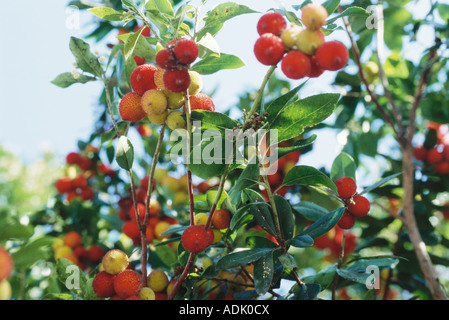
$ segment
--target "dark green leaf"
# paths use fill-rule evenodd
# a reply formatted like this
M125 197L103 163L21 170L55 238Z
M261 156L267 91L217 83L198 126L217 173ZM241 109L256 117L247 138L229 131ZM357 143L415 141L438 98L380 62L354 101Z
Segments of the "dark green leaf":
M292 211L291 206L288 200L279 195L275 195L274 200L279 218L279 222L281 230L282 238L285 240L291 239L293 237L294 233L295 220Z
M245 63L238 57L234 55L221 53L219 56L214 55L210 55L196 63L190 69L204 75L209 75L224 69L236 69L245 66Z
M380 180L374 184L369 187L365 188L360 194L363 194L368 193L377 188L385 184L386 183L402 174L402 172L401 172L394 174Z
M255 288L256 292L260 295L264 294L270 289L273 278L274 265L273 256L273 251L271 250L266 253L254 263L254 276Z
M345 152L341 152L335 159L332 164L330 177L334 182L342 177L349 177L355 180L356 170L357 168L353 158Z
M51 83L61 88L66 88L76 83L81 83L83 84L88 82L98 80L94 77L78 74L74 74L70 72L59 74Z
M236 251L238 252L233 252L225 256L218 261L216 267L218 270L223 269L227 269L236 267L240 266L244 266L249 263L256 261L274 249L268 248L260 248L258 249L246 250Z
M313 245L314 241L314 239L309 235L299 235L289 240L288 243L293 246L299 248L308 247Z
M335 192L338 192L335 185L330 178L320 171L310 166L297 166L289 170L285 177L282 185L285 186L299 185L308 186L313 186L329 188Z
M296 211L307 219L312 221L316 221L317 220L328 213L328 210L312 202L305 201L301 201L293 207Z
M319 219L298 235L308 235L315 239L325 234L337 224L343 214L345 207L340 207L334 211L330 212Z
M215 129L223 131L227 129L232 130L239 125L239 122L234 120L230 118L226 115L222 113L215 112L202 110L194 110L191 114L191 118L193 122L197 121L201 121L201 130Z
M98 77L102 77L103 71L100 63L98 59L90 50L90 45L84 41L75 37L71 37L70 43L69 47L74 56L76 60L77 65L80 69L84 71L92 74Z
M276 235L276 230L271 211L267 203L256 203L258 204L253 204L249 209L249 213L253 215L254 216L257 223L265 230L272 235Z

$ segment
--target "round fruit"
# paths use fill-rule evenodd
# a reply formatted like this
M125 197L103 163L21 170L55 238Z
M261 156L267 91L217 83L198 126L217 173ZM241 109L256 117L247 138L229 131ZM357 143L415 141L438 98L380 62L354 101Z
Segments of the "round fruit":
M79 163L81 159L81 155L78 153L74 152L70 152L66 157L66 163L69 165L77 164Z
M348 210L345 210L345 211L337 224L338 224L339 227L343 229L349 229L353 227L355 223L356 219L356 217L351 214Z
M281 69L285 76L291 79L300 79L307 76L310 72L311 68L310 58L303 53L295 50L292 50L287 53L282 60Z
M104 271L101 271L95 275L94 279L92 283L93 290L98 297L103 298L107 298L111 297L115 295L115 292L113 283L116 276L108 273Z
M143 94L141 100L141 104L142 108L148 116L153 115L158 115L164 113L167 109L167 99L165 95L162 91L155 89L150 89Z
M182 92L186 91L189 87L191 82L190 75L187 69L173 69L169 70L165 70L163 74L163 82L166 89L173 92Z
M353 197L351 201L349 201L347 207L349 212L353 215L357 217L362 217L366 216L369 212L370 208L370 203L368 199L362 196L358 195L357 195Z
M212 219L212 223L215 228L221 230L221 229L225 229L229 227L231 219L231 215L229 211L224 209L219 209L214 212Z
M352 178L348 177L340 177L335 183L335 184L337 188L338 196L342 199L348 199L354 196L356 193L357 186L355 182Z
M154 81L154 75L157 69L155 66L148 64L143 64L134 69L130 76L130 84L133 91L140 95L142 95L147 91L151 89L156 89L157 87Z
M170 225L168 222L164 221L160 221L155 225L154 230L155 237L160 240L167 236L161 234L167 231L170 226Z
M438 174L444 175L449 173L449 162L447 161L443 161L436 165L435 170Z
M137 296L142 288L142 280L140 275L133 270L127 269L116 275L113 281L113 286L115 291L120 297L125 299L133 296Z
M343 43L336 41L329 41L323 43L318 49L315 56L316 56L317 62L320 67L325 70L329 70L334 71L338 70L342 68L347 64L349 57L349 53L347 49Z
M82 241L81 235L78 232L74 231L70 231L65 235L64 240L65 245L66 245L72 248L76 248L77 246L81 245Z
M302 23L309 29L316 30L320 28L324 25L328 15L327 11L322 5L310 3L304 6L301 10L302 15L301 16Z
M122 227L122 231L125 235L134 240L135 239L139 239L140 237L140 231L138 227L137 223L134 219L134 221L128 221L124 223Z
M104 270L105 271L111 274L117 274L123 271L128 267L129 263L129 259L126 253L119 249L113 249L109 251L108 251L103 258L102 262Z
M294 25L290 28L285 30L281 33L280 37L283 42L286 49L289 50L295 47L296 45L298 35L301 31L301 30L298 26Z
M205 225L209 217L209 215L205 213L199 213L195 215L194 220L194 224L197 225Z
M152 289L147 287L143 287L140 291L138 295L138 297L139 297L144 300L156 300L155 293Z
M413 151L413 154L416 160L421 161L422 161L426 160L428 151L427 150L424 146L420 145L420 146L415 147Z
M181 129L185 129L186 127L186 121L184 118L184 113L178 110L177 110L170 112L167 118L166 122L168 127L172 130Z
M175 67L176 65L176 58L172 50L168 48L165 48L161 50L156 54L155 61L158 66L163 69L171 69Z
M164 292L168 285L169 281L168 277L167 276L164 271L160 270L152 270L148 276L147 279L147 283L148 287L152 289L155 292Z
M187 39L179 39L176 43L174 47L174 53L179 62L183 64L191 64L197 59L199 51L197 44L193 40Z
M98 245L92 245L87 252L87 255L90 261L94 263L97 263L101 261L105 253L103 247L102 247Z
M444 160L449 161L449 144L445 145L444 145L442 153L443 153L443 156Z
M427 162L430 164L435 165L443 161L443 153L441 152L436 148L431 148L433 149L428 150L427 157Z
M198 72L194 71L189 71L191 81L189 86L188 91L189 95L195 95L201 92L201 91L203 87L203 81L201 76Z
M58 193L62 195L63 194L71 190L72 188L72 180L69 178L65 178L67 177L59 179L55 182L55 187Z
M320 46L324 43L325 39L323 32L320 30L313 30L305 29L298 34L296 43L298 50L308 55L314 55Z
M207 95L203 93L199 93L199 94L189 96L190 107L191 111L194 110L198 110L215 111L215 106L213 101L212 98Z
M4 248L0 247L0 281L10 276L12 272L14 264L12 259L8 252Z
M265 33L258 38L255 43L254 48L254 53L256 57L259 62L265 65L275 65L281 60L284 55L285 51L284 44L281 38L271 33Z
M145 111L141 108L141 96L135 92L130 92L124 95L120 102L119 107L119 111L120 115L124 121L137 122L143 119L146 115Z
M10 300L12 296L12 288L8 280L7 279L3 279L5 280L0 281L0 300Z
M178 109L183 106L184 102L185 102L184 98L184 94L181 92L179 92L177 93L166 90L163 91L166 96L167 100L167 105L168 109Z
M146 212L146 206L142 203L137 203L138 216L139 216L141 223L144 220ZM129 213L131 220L136 221L137 221L136 211L134 206L132 206L129 211Z
M169 112L170 111L166 110L161 114L151 115L148 116L149 121L154 124L161 125L165 122L169 114Z
M166 89L163 81L163 76L165 72L165 69L159 68L158 68L155 73L154 76L154 80L156 85L160 90L164 90Z
M193 253L197 253L202 251L206 249L211 243L211 239L209 235L203 226L199 225L193 225L185 229L181 237L181 242L184 248L189 252ZM212 236L213 238L213 233Z
M257 31L260 36L267 33L271 33L276 35L280 35L286 29L287 25L286 21L282 15L278 12L269 12L263 15L262 15L257 24Z

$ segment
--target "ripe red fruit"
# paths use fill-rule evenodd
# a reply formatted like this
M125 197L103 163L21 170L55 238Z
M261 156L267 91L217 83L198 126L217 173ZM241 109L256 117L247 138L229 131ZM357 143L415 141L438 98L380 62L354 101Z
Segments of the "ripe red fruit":
M431 148L433 149L428 150L427 157L427 161L429 164L436 165L442 161L443 161L443 153L441 152L436 148Z
M138 227L137 223L134 219L134 221L128 221L124 223L122 227L122 231L125 235L134 240L136 240L140 239L140 231Z
M225 229L229 227L231 219L231 215L229 211L224 209L219 209L214 212L212 219L212 223L215 228L221 230L221 229Z
M444 145L442 153L443 153L443 156L444 160L449 161L449 145Z
M14 265L13 260L10 255L9 252L0 246L0 282L4 279L9 277L11 275Z
M423 161L427 158L427 153L428 153L427 149L423 146L422 145L414 148L413 153L414 156L416 160Z
M308 75L309 78L314 78L318 77L322 74L323 74L325 70L321 68L318 64L315 56L311 56L313 57L310 57L311 67L311 69Z
M345 67L349 59L349 53L346 47L343 43L336 41L329 41L323 43L318 49L315 56L318 64L322 69L327 70L335 71Z
M93 200L95 195L93 189L87 186L87 187L82 188L80 195L82 200L84 201Z
M142 223L143 221L145 216L146 210L146 206L142 203L137 203L138 214L141 221ZM136 221L136 213L135 208L136 207L132 206L129 211L129 215L131 219L131 220ZM145 194L146 196L146 190L144 190Z
M181 237L181 242L183 246L187 251L192 253L196 253L200 252L204 250L210 245L211 241L210 236L205 229L203 225L193 225L185 229Z
M79 163L81 159L81 155L79 153L71 152L66 156L66 163L69 165L77 164Z
M345 229L349 229L353 227L355 223L356 219L357 218L353 215L347 210L345 210L345 211L337 224L340 228Z
M370 207L370 203L368 199L363 196L357 195L352 198L352 201L349 202L347 206L349 212L353 215L357 217L361 217L365 216L369 213Z
M184 69L175 69L165 70L163 77L163 82L166 89L172 92L183 92L187 90L190 84L191 80L188 70L183 68Z
M161 50L156 54L155 61L158 66L163 69L171 69L175 67L176 65L176 58L172 50L168 48L165 48Z
M265 33L258 38L255 43L254 48L254 53L256 57L259 62L265 65L276 65L282 58L285 52L284 44L281 38L271 33Z
M133 91L140 95L142 95L147 91L151 89L158 89L154 81L154 74L157 69L156 67L150 64L143 64L134 69L130 76L130 84Z
M73 251L73 253L78 260L79 261L84 261L88 259L89 259L88 252L88 250L83 246L77 246Z
M443 161L436 165L435 170L438 174L444 175L449 173L449 161Z
M352 178L348 177L340 177L335 183L335 184L337 188L338 196L342 199L348 199L355 195L356 193L357 186L355 182Z
M88 185L88 181L87 180L84 176L80 175L78 175L72 180L72 184L73 188L83 188L87 186Z
M105 271L101 271L95 275L94 279L92 283L93 290L98 297L103 298L108 298L114 296L115 294L113 283L116 276L110 274Z
M144 28L141 34L141 35L145 37L149 37L151 36L151 32L149 28L146 26L140 26L142 27L137 26L134 28L134 32L138 32L139 31L143 28Z
M58 179L55 183L55 187L57 191L59 194L63 194L69 191L73 188L72 185L72 180L68 178L65 177L65 178Z
M115 291L120 297L125 299L129 297L138 295L142 287L142 280L140 275L136 272L130 269L127 269L117 274L113 282L113 284Z
M134 56L133 58L136 63L137 66L140 66L145 64L146 63L146 59L142 57L138 56Z
M197 59L199 51L197 44L193 40L187 39L179 39L176 43L174 47L174 53L178 61L182 63L183 64L191 64Z
M87 249L87 254L90 261L94 263L99 263L102 259L105 253L104 249L101 246L97 245L92 245L90 249L88 251Z
M207 95L203 93L199 93L195 95L191 95L189 98L191 112L193 110L200 110L215 111L215 106L213 100Z
M129 92L124 96L120 102L119 107L119 112L121 116L124 121L135 122L139 121L146 117L146 113L141 106L141 96L135 92Z
M65 235L64 240L65 245L66 245L72 248L75 248L81 245L82 241L82 237L81 236L78 232L74 231L70 231Z
M283 58L281 64L281 69L285 76L291 79L300 79L304 77L308 76L311 70L311 63L309 57L303 53L295 50L290 50Z
M282 15L278 12L269 12L263 15L262 15L257 24L257 31L260 36L267 33L271 33L279 36L282 32L286 29L287 25L286 21Z

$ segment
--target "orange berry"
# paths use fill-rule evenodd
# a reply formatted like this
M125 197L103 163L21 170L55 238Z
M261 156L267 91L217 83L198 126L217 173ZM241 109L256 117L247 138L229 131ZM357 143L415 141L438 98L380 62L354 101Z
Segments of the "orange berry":
M304 6L301 10L301 18L302 22L307 28L312 30L316 30L320 28L324 25L328 15L327 11L322 5L310 3Z
M94 279L92 283L93 290L98 297L103 298L108 298L113 296L116 294L114 288L113 283L116 276L108 273L104 271L101 271L95 275Z
M4 248L0 247L0 281L10 276L12 272L14 264L12 259L8 252Z
M220 209L215 211L212 218L212 222L213 226L217 229L225 229L229 227L231 219L231 215L229 211L224 209Z
M196 253L200 252L204 250L209 246L211 242L211 238L209 234L202 225L193 225L185 229L181 237L181 242L183 246L187 251L192 253ZM212 238L213 240L213 231L212 233Z
M71 231L67 233L64 238L64 243L68 246L72 248L75 248L82 244L82 240L81 236L78 232L74 231Z
M102 259L105 253L104 248L98 245L94 245L90 247L87 253L88 255L89 260L94 263L99 263Z
M133 270L127 269L117 274L113 281L113 286L115 291L120 297L125 299L134 296L138 295L142 287L142 280L140 275Z
M120 102L119 107L119 111L120 115L124 121L137 122L141 120L147 116L141 105L141 96L135 92L130 92L124 95Z

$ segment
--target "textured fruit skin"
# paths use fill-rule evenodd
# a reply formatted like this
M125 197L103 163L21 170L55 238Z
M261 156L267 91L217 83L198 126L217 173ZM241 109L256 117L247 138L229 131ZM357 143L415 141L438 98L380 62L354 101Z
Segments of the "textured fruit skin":
M177 110L170 112L167 118L166 122L168 127L172 130L181 129L185 129L186 127L186 121L183 116L183 114L181 111Z
M170 70L166 70L163 74L163 82L166 89L173 92L183 92L187 90L190 85L191 80L190 75L187 69L174 69Z
M196 95L191 95L189 98L191 112L193 110L200 110L215 111L215 105L212 99L207 95L203 93L200 93Z
M155 292L150 288L146 287L143 287L140 291L138 295L138 297L144 300L156 300Z
M91 262L96 263L100 262L102 259L105 253L103 248L101 246L97 245L92 245L87 252L88 257Z
M269 12L263 15L262 15L257 24L257 31L260 36L267 33L271 33L276 35L280 35L287 27L287 23L284 17L278 12Z
M117 274L113 282L114 289L118 296L125 299L133 296L137 296L142 288L141 276L133 270L127 269Z
M317 60L318 65L325 70L335 71L345 67L349 59L349 53L347 49L344 44L338 41L329 41L323 43L318 49L315 56Z
M291 50L283 58L281 64L281 69L285 76L291 79L295 79L296 80L305 77L309 74L311 69L311 65L309 57L303 53L295 50Z
M280 37L284 44L286 50L289 50L295 47L298 35L301 31L301 29L297 26L295 25L285 30L281 33Z
M210 245L211 241L209 234L205 230L204 226L198 225L193 225L185 229L181 237L181 242L183 246L187 251L192 253L196 253L200 252L204 250ZM212 234L212 240L213 238L213 232Z
M169 111L167 110L166 109L163 113L159 114L152 115L148 115L148 118L150 122L154 124L161 125L166 122L166 120L169 114Z
M163 76L165 72L165 69L161 68L158 68L155 73L154 76L154 80L157 87L161 90L166 90L165 85L163 81Z
M163 91L166 96L167 100L167 105L168 109L175 110L173 109L178 109L184 105L185 99L184 101L184 96L182 92L177 93L166 90Z
M146 115L145 111L141 108L141 96L135 92L130 92L124 95L120 102L119 107L119 111L120 115L124 121L137 122L143 119Z
M172 50L168 48L164 48L157 52L155 59L156 64L161 68L164 69L170 69L175 67L176 65L176 58Z
M127 255L122 250L118 249L113 249L109 251L108 251L103 258L102 262L104 270L105 271L111 274L117 274L121 272L127 268L129 264L129 259Z
M78 232L74 231L70 231L65 235L64 240L65 245L66 245L72 248L76 248L76 247L81 245L82 241L81 235Z
M197 225L205 225L209 217L209 215L205 213L199 213L195 215L194 220L194 224Z
M95 275L94 279L92 283L93 290L98 297L103 298L107 298L111 297L115 295L115 291L114 287L113 282L116 276L110 274L105 271L101 271Z
M337 224L338 224L339 227L343 229L350 229L354 226L356 219L356 217L351 214L348 210L345 210L345 211Z
M425 147L421 145L414 148L413 153L414 156L416 160L422 161L426 160L428 152L426 148Z
M160 270L152 270L148 276L147 277L147 283L148 287L152 289L153 291L158 293L163 292L164 292L168 285L169 281L168 277L167 276L164 271Z
M11 275L13 268L14 264L12 259L8 252L4 248L0 247L0 281L7 278Z
M305 29L300 32L297 37L296 43L298 50L308 55L314 55L320 46L325 42L325 38L323 32L320 30L311 30Z
M320 67L317 62L315 56L311 56L313 57L310 57L311 67L310 73L308 75L309 78L316 78L323 74L325 70Z
M254 48L254 53L256 57L259 62L265 65L275 65L281 60L285 53L284 43L280 37L275 35L271 33L265 33L258 38L255 43Z
M320 28L324 25L327 18L328 14L326 10L322 5L318 4L312 4L312 3L304 6L301 10L301 17L302 22L307 28L312 30L316 30Z
M174 47L174 53L177 59L180 63L185 64L187 65L192 63L197 59L199 51L197 44L192 40L182 38L184 39L179 39L176 43Z
M335 183L335 184L337 188L338 196L342 199L348 199L355 195L356 194L357 186L355 182L352 178L348 177L340 177Z
M134 219L134 221L128 221L124 223L122 227L122 231L125 235L134 240L138 240L140 237L140 231L138 227L137 223Z
M348 203L347 207L349 212L353 215L357 217L362 217L366 216L369 212L370 208L370 203L368 199L362 196L358 195L357 195L352 198L352 201L348 202Z
M157 115L161 114L165 112L167 108L167 99L165 95L162 91L155 89L150 89L143 94L141 100L141 105L143 109L147 115Z
M213 216L212 219L212 223L215 228L221 230L221 229L225 229L229 227L231 219L231 215L229 211L224 209L220 209L215 211Z
M154 81L154 76L156 69L158 68L150 64L143 64L134 69L130 76L130 84L133 91L140 95L142 95L147 91L151 89L156 89L157 87Z
M439 163L443 160L443 153L441 152L436 148L431 148L433 149L428 150L427 157L427 162L430 164L435 165Z
M170 224L168 222L164 221L160 221L155 225L154 230L155 237L160 240L166 237L166 235L162 235L170 226Z

